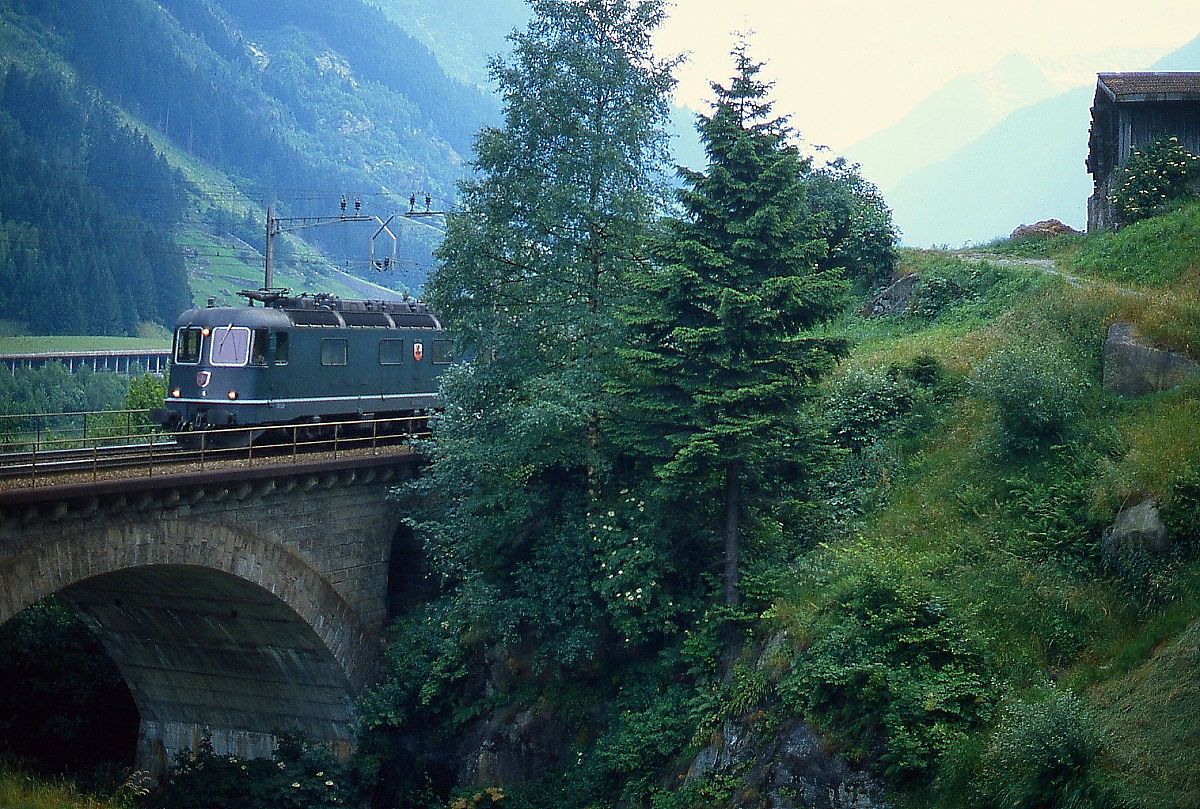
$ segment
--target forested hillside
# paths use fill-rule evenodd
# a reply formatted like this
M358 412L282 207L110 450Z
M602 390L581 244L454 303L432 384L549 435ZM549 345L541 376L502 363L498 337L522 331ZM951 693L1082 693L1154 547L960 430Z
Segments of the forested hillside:
M439 210L451 206L474 133L497 113L496 100L476 86L448 77L429 49L374 6L354 0L343 3L102 0L83 4L61 0L6 0L0 4L0 33L4 102L0 117L4 189L0 194L0 279L5 280L0 313L10 332L132 334L147 324L168 322L190 297L183 274L188 273L197 298L255 285L266 204L275 203L280 216L337 216L342 197L361 202L363 214L386 217L408 209L409 196L429 194ZM327 257L318 259L295 242L281 245L285 283L320 286L330 268L368 276L367 243L373 228L322 228L305 234ZM397 289L418 288L429 269L433 233L426 228L400 226L401 269L372 279Z
M94 95L49 73L30 72L12 63L0 77L0 248L0 317L49 333L136 334L142 322L166 323L190 300L182 257L171 250L173 225L183 214L187 197L182 177L158 155L146 137L125 125L113 108Z

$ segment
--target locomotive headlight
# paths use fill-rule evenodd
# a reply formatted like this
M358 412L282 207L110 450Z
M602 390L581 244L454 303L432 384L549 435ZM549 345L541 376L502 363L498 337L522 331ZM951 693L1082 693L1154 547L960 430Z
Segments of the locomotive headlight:
M238 393L234 390L230 390L227 394L228 399L232 401L237 399Z
M210 335L210 329L207 327L203 327L201 331L201 335L206 337Z
M172 398L181 398L181 388L176 388L171 390L170 394Z

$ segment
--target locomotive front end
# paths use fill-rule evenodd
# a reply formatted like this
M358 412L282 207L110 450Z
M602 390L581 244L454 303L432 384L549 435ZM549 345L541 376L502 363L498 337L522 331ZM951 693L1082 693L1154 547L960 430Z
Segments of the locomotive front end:
M216 429L253 426L270 420L267 404L260 395L269 363L279 348L276 335L288 326L287 317L269 308L235 307L211 307L190 310L181 315L176 324L170 374L163 408L152 415L160 424L178 434Z

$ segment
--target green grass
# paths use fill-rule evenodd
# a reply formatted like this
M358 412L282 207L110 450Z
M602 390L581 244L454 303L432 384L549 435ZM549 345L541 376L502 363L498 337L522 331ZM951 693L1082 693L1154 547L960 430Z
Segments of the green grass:
M263 265L259 247L215 237L200 228L189 228L177 236L178 243L188 254L188 278L196 306L204 306L210 297L219 305L243 305L245 300L236 294L243 289L259 289L263 283ZM343 298L354 299L362 297L354 289L341 281L322 264L315 254L297 245L299 258L295 263L300 269L285 264L274 269L273 286L290 288L295 292L328 292Z
M1197 765L1197 752L1200 748L1200 641L1200 620L1194 620L1171 638L1164 639L1148 660L1126 676L1116 679L1095 693L1095 701L1105 720L1109 742L1105 750L1109 770L1113 774L1126 805L1154 809L1173 809L1200 805L1200 769Z
M38 336L0 337L0 354L13 354L55 352L109 351L125 350L140 351L152 351L170 349L171 340L168 335L155 338L99 336Z
M210 297L220 305L241 305L245 300L236 295L239 290L261 288L264 278L263 256L265 233L265 210L247 197L229 193L237 187L227 176L179 149L174 142L161 136L157 131L130 116L130 124L146 135L172 166L178 168L196 189L217 189L218 194L210 199L201 192L192 201L200 212L218 209L241 219L250 210L263 224L262 239L251 244L215 236L201 227L183 227L176 235L176 243L186 252L187 275L196 306L204 306ZM290 288L295 292L328 292L343 298L354 299L363 297L329 271L331 267L321 256L298 239L285 235L283 239L295 250L296 262L279 261L273 269L273 286Z
M826 328L826 333L851 338L852 354L824 384L832 396L843 378L906 365L919 355L934 356L949 376L948 393L903 418L864 463L874 476L867 510L798 571L794 588L772 612L801 643L842 582L873 579L904 583L930 595L984 647L995 668L997 698L1011 699L1044 688L1067 689L1083 699L1106 739L1088 778L1113 784L1119 805L1134 807L1200 806L1200 678L1200 563L1182 538L1175 556L1151 561L1149 578L1109 562L1101 551L1100 533L1122 506L1149 495L1169 506L1178 485L1200 479L1200 380L1161 394L1126 400L1104 392L1100 386L1101 350L1110 323L1131 321L1144 338L1200 356L1200 206L1199 202L1110 234L1062 237L1041 242L1002 242L962 253L903 251L901 270L941 279L940 298L919 317L863 318L857 308ZM979 365L1000 351L1044 347L1066 362L1086 383L1081 403L1064 434L1029 454L1010 454L999 442L997 413L969 382ZM971 788L949 786L913 786L899 796L900 805L991 806ZM1005 712L1000 712L954 755L969 763L1003 728Z
M83 792L68 781L52 781L34 776L18 768L0 761L0 807L7 809L131 809L134 805L134 796L146 794L141 773L132 775L115 789L112 795L105 797Z
M1119 231L1093 235L1078 243L1078 248L1068 258L1071 267L1079 273L1120 282L1148 286L1155 286L1176 282L1200 269L1200 203L1193 203L1165 214L1135 223Z

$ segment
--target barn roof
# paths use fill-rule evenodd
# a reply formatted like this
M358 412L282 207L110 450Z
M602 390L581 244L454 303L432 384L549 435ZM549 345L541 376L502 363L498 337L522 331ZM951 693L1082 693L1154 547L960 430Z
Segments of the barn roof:
M1183 101L1200 100L1200 72L1142 72L1098 73L1097 95L1104 94L1113 102L1160 101Z

